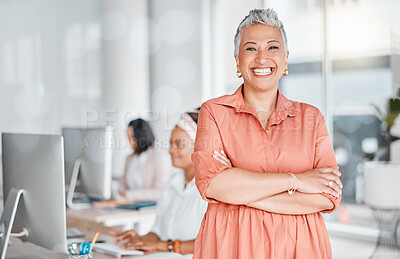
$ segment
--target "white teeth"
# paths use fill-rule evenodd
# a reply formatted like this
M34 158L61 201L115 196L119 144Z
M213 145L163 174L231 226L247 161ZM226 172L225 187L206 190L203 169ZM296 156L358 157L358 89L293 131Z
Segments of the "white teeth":
M272 69L271 68L267 68L265 69L253 69L253 72L257 75L267 75L271 73L272 71Z

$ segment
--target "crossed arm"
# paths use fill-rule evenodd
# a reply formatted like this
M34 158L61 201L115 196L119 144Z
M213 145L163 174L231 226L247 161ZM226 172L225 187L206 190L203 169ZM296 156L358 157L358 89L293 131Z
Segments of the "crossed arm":
M288 174L280 173L260 173L232 167L231 162L222 151L220 152L214 152L214 158L230 168L223 171L214 177L211 181L206 190L206 196L209 198L232 204L243 204L252 207L275 213L296 215L297 214L307 214L332 209L334 206L333 202L321 193L329 194L335 197L339 197L343 186L339 178L341 174L336 168L330 167L317 168L296 174L295 187L297 190L294 195L289 195L287 191L292 188Z

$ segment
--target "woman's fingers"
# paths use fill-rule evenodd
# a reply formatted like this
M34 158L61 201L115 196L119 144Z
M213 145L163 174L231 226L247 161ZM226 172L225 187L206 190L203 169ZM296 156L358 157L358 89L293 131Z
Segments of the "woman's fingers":
M339 177L341 174L336 168L330 167L323 167L321 168L317 168L312 170L306 171L302 173L296 174L298 180L298 184L297 188L300 192L309 193L327 193L332 195L338 198L342 192L343 185Z
M225 161L216 155L215 154L213 155L214 159L215 159L222 163L224 165L229 166L228 162L227 164L226 162L227 161Z
M227 158L225 154L221 153L218 153L217 151L217 155L229 165L231 166L231 161ZM221 152L223 152L222 149Z
M335 168L331 167L323 167L321 168L316 168L315 170L319 171L323 173L332 173L338 176L339 178L341 175L340 171Z
M213 157L217 160L224 164L224 165L232 167L231 161L227 158L222 149L221 152L221 153L217 151L214 151Z
M323 177L322 182L322 184L334 191L332 194L332 192L328 192L336 197L337 197L342 193L341 188L342 190L343 186L337 174L332 173L328 174L324 173L320 175Z
M123 245L121 248L127 250L134 250L151 251L155 251L157 243L153 242L137 241L133 241L135 242L130 242Z
M115 233L114 232L115 239L115 243L119 243L120 241L125 240L131 239L135 237L137 237L137 233L133 230L130 230L119 234Z
M334 179L334 181L339 188L342 189L343 187L343 185L340 179L337 177L338 178Z
M334 191L334 195L335 197L339 197L339 196L341 193L341 188L336 184L337 183L333 181L329 181L327 185L330 188Z
M331 188L325 188L323 191L323 193L329 194L335 197L339 197L339 194Z
M343 188L343 185L338 175L333 173L333 172L329 173L322 173L321 176L325 181L325 178L328 182L331 181L335 182L336 184L339 188Z
M339 197L341 193L341 190L333 181L331 185L327 184L324 188L323 192L329 194L333 195L335 197Z
M136 248L138 245L130 243L126 243L120 246L121 249L130 250L136 249Z
M229 163L229 161L225 155L217 151L214 151L214 155L221 159L227 163Z

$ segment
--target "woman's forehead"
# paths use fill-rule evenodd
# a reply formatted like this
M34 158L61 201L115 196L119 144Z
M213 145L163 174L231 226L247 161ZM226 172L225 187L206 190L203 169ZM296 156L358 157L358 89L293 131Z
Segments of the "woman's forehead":
M272 39L280 41L278 42L283 42L283 39L281 34L279 28L274 27L272 26L261 24L257 24L246 27L243 31L243 32L241 36L241 42L242 46L245 42L252 40L253 41L266 41Z
M173 130L171 134L171 139L173 138L177 140L180 139L186 139L191 137L186 133L186 131L182 129L181 128L176 126Z

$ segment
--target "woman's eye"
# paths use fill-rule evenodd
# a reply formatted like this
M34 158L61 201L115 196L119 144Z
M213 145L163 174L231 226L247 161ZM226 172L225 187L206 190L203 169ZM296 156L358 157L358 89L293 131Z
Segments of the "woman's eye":
M254 51L256 50L256 49L252 47L250 47L245 50Z
M277 46L272 46L268 49L273 49L271 50L275 49L279 49L279 47Z

